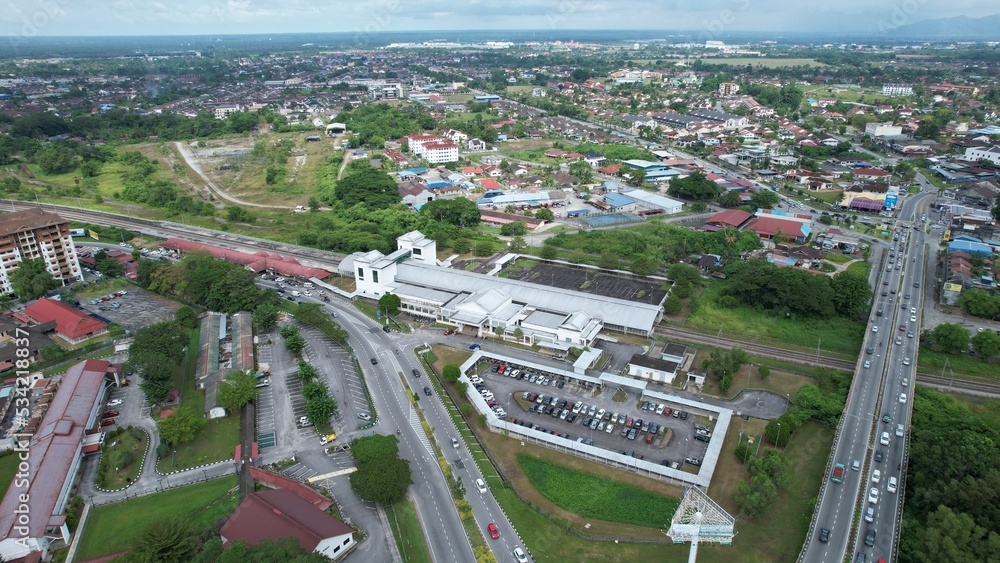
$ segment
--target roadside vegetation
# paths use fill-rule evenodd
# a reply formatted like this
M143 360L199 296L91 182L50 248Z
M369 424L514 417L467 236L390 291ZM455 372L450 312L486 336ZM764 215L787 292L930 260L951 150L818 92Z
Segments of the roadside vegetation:
M126 487L136 480L143 465L142 462L149 444L147 435L145 431L136 427L117 427L106 436L96 480L97 485L106 490L116 490Z

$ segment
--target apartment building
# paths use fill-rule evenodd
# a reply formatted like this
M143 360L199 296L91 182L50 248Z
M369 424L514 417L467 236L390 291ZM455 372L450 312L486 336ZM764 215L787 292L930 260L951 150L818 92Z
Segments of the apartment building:
M6 214L0 217L0 291L6 294L14 292L9 278L23 259L42 259L52 276L64 284L81 279L81 271L75 247L71 238L68 222L57 215L37 208Z

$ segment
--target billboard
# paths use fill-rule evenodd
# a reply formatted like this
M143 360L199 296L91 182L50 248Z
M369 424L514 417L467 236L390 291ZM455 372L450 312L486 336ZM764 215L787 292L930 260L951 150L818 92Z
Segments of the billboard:
M97 232L93 230L89 230L89 236L95 240L99 240L99 236Z

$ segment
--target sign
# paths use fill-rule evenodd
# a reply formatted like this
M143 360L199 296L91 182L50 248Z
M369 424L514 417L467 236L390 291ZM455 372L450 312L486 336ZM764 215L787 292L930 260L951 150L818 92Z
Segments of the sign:
M89 236L95 240L100 240L97 232L93 230L89 230L88 232Z

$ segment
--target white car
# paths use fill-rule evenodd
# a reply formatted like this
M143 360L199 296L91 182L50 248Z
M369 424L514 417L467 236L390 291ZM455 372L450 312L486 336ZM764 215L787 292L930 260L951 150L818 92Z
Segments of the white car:
M903 437L904 433L904 427L902 423L898 423L896 427L895 434L898 437Z
M911 307L910 309L910 313L913 314L917 313L916 312L916 308L915 307Z
M875 333L879 332L878 331L878 327L877 326L873 326L872 328L872 332Z
M112 407L119 406L123 404L123 400L121 399L114 399L110 401L107 404L108 407Z
M371 415L367 413L362 412L357 414L357 417L362 420L366 421L366 422L371 420Z
M603 408L602 408L597 411L596 416L599 419L603 418L603 417L606 412L607 411Z
M904 357L903 361L903 365L905 366L909 366L910 364L910 358L908 357Z
M610 434L614 432L613 431L615 426L614 424L607 424L606 429L605 427L605 432Z
M879 495L878 489L873 486L870 490L868 498L868 502L872 504L877 504Z
M915 323L917 319L916 319L915 315L911 315L910 318L910 322L911 322Z
M876 469L875 469L872 474L872 479L871 479L873 483L879 483L880 481L881 474L880 470Z
M888 446L890 442L890 436L888 432L882 432L880 440L880 443L885 446Z
M890 493L895 493L897 490L897 480L895 476L890 476L888 480L887 487L887 491Z
M304 290L303 293L306 296L312 296L312 292L308 290Z
M905 393L901 393L899 397L899 402L902 403L906 403L907 401L907 394Z
M867 369L868 367L869 369L871 364L869 360L865 360L863 364L863 367Z
M527 563L528 559L524 551L519 547L518 547L513 550L513 554L515 558L518 563Z
M485 483L482 479L477 479L476 482L476 486L480 493L486 493L487 491L487 487Z

